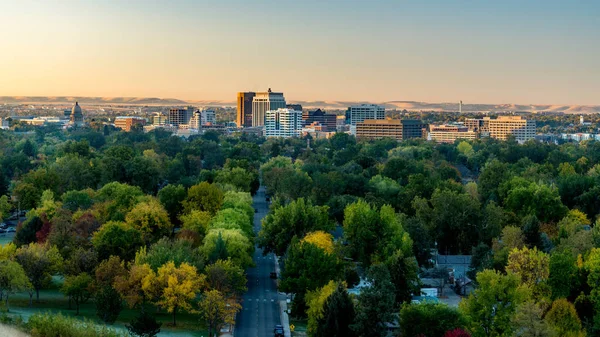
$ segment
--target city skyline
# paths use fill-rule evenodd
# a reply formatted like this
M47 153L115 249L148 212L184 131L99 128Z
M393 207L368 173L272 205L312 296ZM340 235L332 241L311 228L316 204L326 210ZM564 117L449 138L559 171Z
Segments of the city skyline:
M600 104L600 67L596 64L600 53L600 38L593 20L600 14L600 4L541 1L486 3L428 1L420 3L385 1L338 1L323 3L316 1L257 1L251 4L237 0L217 2L179 0L169 3L163 1L124 3L117 2L45 1L0 2L0 29L8 31L2 45L5 52L0 55L0 96L60 96L161 97L188 100L213 100L234 101L238 91L263 91L267 88L288 93L290 101L383 101L455 102L461 99L467 102L505 104L567 104L590 105Z

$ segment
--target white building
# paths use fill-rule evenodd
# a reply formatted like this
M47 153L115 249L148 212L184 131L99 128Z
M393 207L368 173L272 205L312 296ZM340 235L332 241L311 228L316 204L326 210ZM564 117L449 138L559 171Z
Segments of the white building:
M260 92L255 95L253 99L252 106L252 126L254 127L261 126L265 125L265 120L266 112L272 110L276 110L282 108L286 108L286 102L283 93L278 93L272 92L270 87L267 92Z
M266 112L265 123L265 137L282 137L286 138L299 136L302 129L302 113L303 112L285 108L281 108L276 110L270 110Z
M195 111L192 115L192 118L191 118L187 128L189 129L200 130L202 129L202 124L206 124L203 122L204 120L203 112L199 111Z
M349 108L350 112L349 114L350 118L350 123L352 126L356 126L356 124L362 122L366 120L381 120L385 119L385 108L381 106L373 104L362 104L360 105L354 105Z
M201 111L201 124L203 125L212 124L216 124L216 110L213 108L206 108Z
M496 119L489 119L489 129L490 137L495 139L506 140L512 135L520 144L534 138L536 133L536 122L533 120L528 120L520 116L500 116Z

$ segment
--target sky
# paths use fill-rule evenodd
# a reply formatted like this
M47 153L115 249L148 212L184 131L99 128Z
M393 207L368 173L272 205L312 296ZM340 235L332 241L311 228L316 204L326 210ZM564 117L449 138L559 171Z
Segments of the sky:
M66 96L149 97L234 101L238 91L264 91L268 88L284 92L288 101L402 101L539 104L600 104L600 1L589 0L495 1L426 0L416 1L390 0L169 0L103 0L0 0L0 96Z

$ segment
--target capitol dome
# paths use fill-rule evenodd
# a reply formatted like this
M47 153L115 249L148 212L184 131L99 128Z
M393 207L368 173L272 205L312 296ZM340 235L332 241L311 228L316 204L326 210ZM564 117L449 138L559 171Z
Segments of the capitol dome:
M82 126L83 124L83 115L81 107L78 104L78 102L76 102L71 111L70 120L70 124L73 125L78 126Z

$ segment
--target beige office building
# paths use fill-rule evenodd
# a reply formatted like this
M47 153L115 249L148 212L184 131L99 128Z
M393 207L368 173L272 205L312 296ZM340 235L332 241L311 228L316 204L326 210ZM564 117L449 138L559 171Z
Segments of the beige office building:
M466 126L458 125L430 125L429 128L427 139L433 141L440 143L453 143L459 139L472 140L478 138L478 133L474 131L470 131Z
M520 144L535 137L536 129L536 122L533 120L528 120L520 116L500 116L494 120L488 117L481 119L465 119L465 125L469 130L479 132L482 138L488 136L495 139L503 140L507 140L509 136L513 136Z
M265 117L267 111L273 111L286 108L286 102L283 93L272 92L270 87L267 92L262 92L256 93L253 98L252 105L252 126L254 127L261 126L265 125Z

